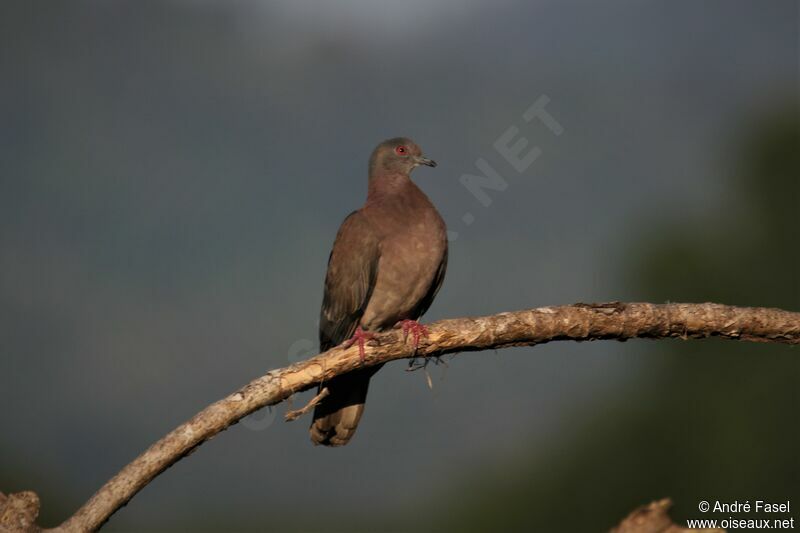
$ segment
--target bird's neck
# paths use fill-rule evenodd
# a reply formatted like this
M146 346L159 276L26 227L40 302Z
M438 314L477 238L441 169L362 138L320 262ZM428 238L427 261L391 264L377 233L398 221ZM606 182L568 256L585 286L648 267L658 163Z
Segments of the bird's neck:
M412 182L408 174L400 173L384 173L380 174L370 174L368 186L367 202L374 202L400 194L406 194L409 190L413 190L417 189L416 185Z

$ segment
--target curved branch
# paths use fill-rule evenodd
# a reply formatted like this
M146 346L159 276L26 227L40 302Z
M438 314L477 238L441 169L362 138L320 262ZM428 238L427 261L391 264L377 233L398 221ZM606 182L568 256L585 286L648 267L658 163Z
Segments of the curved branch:
M421 340L416 353L405 343L401 332L395 330L375 336L379 346L368 346L365 365L370 366L398 359L423 356L439 356L451 353L541 344L557 340L586 340L615 339L621 341L633 338L695 338L718 337L732 340L800 344L800 314L777 309L735 307L716 304L659 304L614 302L602 304L581 304L533 309L481 317L444 320L428 325L429 335ZM102 526L116 510L123 506L155 477L204 442L258 409L281 402L295 393L309 389L324 381L362 366L357 347L337 347L304 361L272 371L254 380L229 396L212 404L154 444L105 484L74 515L52 531L93 531Z
M633 511L615 527L611 529L610 533L719 533L725 533L725 530L717 528L691 529L682 527L674 523L670 518L668 512L672 506L672 502L668 497L639 507Z

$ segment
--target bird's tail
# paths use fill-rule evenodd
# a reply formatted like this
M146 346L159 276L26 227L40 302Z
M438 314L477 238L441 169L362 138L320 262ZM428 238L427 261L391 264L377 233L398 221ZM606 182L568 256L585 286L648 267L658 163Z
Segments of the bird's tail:
M339 376L321 385L320 389L327 387L330 392L315 408L310 431L311 440L315 445L340 446L347 444L354 434L364 410L370 377L378 370L374 366Z

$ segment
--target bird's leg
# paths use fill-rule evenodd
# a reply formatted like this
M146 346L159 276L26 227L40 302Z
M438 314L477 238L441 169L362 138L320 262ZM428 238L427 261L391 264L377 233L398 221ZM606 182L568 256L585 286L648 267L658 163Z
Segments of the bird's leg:
M357 342L359 347L360 362L365 363L365 345L366 341L374 339L375 335L364 330L359 326L355 331L352 337L343 344L344 348L348 348Z
M428 327L414 320L404 319L397 324L402 328L404 336L404 341L406 343L410 332L411 333L413 342L414 354L417 351L420 339L423 337L427 338L429 333Z

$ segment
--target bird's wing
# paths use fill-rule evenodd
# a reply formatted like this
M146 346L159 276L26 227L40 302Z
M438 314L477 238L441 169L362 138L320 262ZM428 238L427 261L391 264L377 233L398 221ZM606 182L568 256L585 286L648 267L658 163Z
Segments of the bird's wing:
M422 316L428 309L432 303L442 284L445 276L448 259L448 249L446 245L445 248L441 263L440 263L432 283L427 293L420 301L414 311L415 318Z
M336 237L329 259L319 326L320 351L325 351L343 342L352 336L371 296L376 280L380 253L379 239L366 218L360 211L354 211L343 222Z

